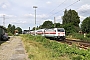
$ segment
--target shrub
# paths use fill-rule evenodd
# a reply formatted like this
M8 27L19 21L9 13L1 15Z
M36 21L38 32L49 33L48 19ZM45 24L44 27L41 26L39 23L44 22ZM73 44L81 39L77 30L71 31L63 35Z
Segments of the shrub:
M9 32L8 35L8 36L12 36L13 34Z
M75 56L77 57L73 57L72 60L84 60L84 57L82 56Z
M83 41L90 42L90 37L89 39L90 35L90 34L87 34L85 38L84 35L84 34L77 33L73 33L73 34L68 35L73 37L71 38L78 39L79 39Z
M88 36L86 37L90 38L90 33L85 35Z
M73 60L85 60L85 59L88 60L88 59L90 60L89 58L90 57L90 53L89 52L90 50L88 49L88 50L84 50L82 49L81 51L78 47L75 46L76 45L68 46L67 44L58 43L57 41L51 41L49 39L46 39L45 37L42 37L42 36L30 36L30 35L23 35L23 38L27 38L25 39L26 42L28 40L28 42L26 44L29 43L29 42L31 40L31 41L34 41L34 44L36 44L38 46L37 44L41 44L42 46L45 47L45 49L48 49L50 52L50 56L54 58L57 58L57 57L63 57L63 56L67 56ZM75 37L78 37L76 35L78 35L79 36L80 34L77 34L77 33L75 35L73 34ZM31 57L33 57L34 55L31 54L31 55L28 56L31 58ZM27 45L29 49L29 45ZM36 44L36 43L38 43ZM80 37L79 37L80 38ZM87 58L87 59L86 58ZM59 60L59 59L58 60Z

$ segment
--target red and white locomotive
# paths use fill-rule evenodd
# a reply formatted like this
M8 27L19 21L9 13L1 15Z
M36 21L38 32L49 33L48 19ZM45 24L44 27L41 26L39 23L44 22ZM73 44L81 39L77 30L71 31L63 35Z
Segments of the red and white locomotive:
M65 38L65 29L63 28L53 28L51 29L42 29L36 30L36 35L39 35L44 36L48 38L52 38L60 40L64 40Z
M64 40L65 38L65 32L64 28L54 28L52 29L46 29L44 33L44 36L47 37L58 39L59 39L62 40L60 39Z

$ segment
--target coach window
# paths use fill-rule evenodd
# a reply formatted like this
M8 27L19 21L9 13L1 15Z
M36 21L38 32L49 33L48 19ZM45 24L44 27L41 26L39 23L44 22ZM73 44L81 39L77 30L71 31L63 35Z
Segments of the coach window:
M58 32L64 32L64 30L62 29L58 29Z

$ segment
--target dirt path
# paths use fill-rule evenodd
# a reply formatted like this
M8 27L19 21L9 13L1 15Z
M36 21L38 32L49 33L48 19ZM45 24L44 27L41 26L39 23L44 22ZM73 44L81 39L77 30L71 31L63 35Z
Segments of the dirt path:
M13 36L15 37L11 37L10 40L5 42L6 43L1 44L0 49L0 60L28 60L27 56L25 52L25 50L22 43L21 38L16 36L17 37Z

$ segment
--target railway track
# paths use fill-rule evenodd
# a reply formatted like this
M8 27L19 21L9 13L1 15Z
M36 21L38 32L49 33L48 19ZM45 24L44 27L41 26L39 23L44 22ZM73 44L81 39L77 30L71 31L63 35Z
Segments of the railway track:
M58 42L69 44L67 45L72 46L72 44L74 44L81 49L86 49L90 48L90 42L86 42L78 40L73 40L67 39L64 41L60 41Z

